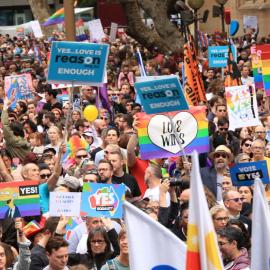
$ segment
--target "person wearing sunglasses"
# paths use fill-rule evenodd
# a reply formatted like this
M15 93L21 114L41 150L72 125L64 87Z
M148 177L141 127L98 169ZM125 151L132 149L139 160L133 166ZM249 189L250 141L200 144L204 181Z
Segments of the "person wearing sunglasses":
M44 163L42 163L38 165L39 167L39 171L40 181L41 185L42 183L46 183L50 177L51 177L52 173L48 165Z
M250 156L251 154L252 139L250 137L243 139L241 142L241 152Z
M216 149L209 154L209 157L212 163L212 166L210 167L207 166L203 168L201 168L201 175L203 184L212 192L215 197L217 201L222 201L222 182L225 174L226 175L227 175L228 169L229 164L233 161L233 155L231 151L227 146L223 145L219 145Z
M238 191L233 188L231 188L223 193L223 199L224 205L228 211L229 213L229 218L232 219L238 219L242 221L247 227L250 234L251 234L251 224L252 226L251 220L241 214L241 211L243 207L243 200L244 200L242 196Z

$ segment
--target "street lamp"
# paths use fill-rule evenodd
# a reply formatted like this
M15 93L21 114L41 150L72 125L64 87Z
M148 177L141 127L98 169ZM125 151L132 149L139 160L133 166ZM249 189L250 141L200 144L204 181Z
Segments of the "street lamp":
M204 2L204 0L188 0L188 4L194 11L194 39L196 52L198 52L198 21L198 17L197 13L198 9L199 9L203 6Z
M224 6L227 2L229 0L216 0L216 2L220 5L221 15L222 32L224 35L225 33L225 28L224 13Z

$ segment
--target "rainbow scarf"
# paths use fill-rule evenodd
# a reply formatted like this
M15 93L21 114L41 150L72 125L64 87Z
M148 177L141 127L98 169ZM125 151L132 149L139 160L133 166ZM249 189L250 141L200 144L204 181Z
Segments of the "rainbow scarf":
M47 19L42 25L43 26L48 26L58 24L64 22L64 8L62 8L58 10Z

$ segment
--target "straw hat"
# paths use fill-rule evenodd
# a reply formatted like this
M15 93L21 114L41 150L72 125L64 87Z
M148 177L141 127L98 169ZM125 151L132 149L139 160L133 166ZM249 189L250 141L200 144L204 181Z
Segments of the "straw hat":
M233 155L230 149L224 145L219 145L214 151L209 154L209 158L212 159L214 159L214 156L218 153L225 153L228 157L230 161L233 161L234 156Z

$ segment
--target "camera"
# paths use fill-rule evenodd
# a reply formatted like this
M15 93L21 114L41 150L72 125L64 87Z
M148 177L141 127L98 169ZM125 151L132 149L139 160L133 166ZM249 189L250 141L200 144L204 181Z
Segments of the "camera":
M180 187L182 184L182 180L180 178L174 177L170 177L162 179L162 183L165 179L168 179L170 183L170 186L173 187Z

